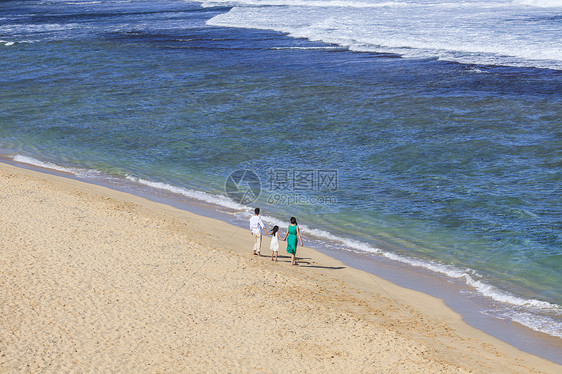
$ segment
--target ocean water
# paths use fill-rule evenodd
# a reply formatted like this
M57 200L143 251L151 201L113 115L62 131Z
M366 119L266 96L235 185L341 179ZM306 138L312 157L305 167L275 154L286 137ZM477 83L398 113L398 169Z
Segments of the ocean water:
M545 334L562 337L562 46L562 2L553 0L503 1L348 1L266 0L194 2L176 1L27 1L2 1L0 11L0 152L19 162L70 172L86 180L116 182L164 192L177 199L193 199L211 204L243 224L251 207L260 205L269 224L285 225L291 215L298 217L306 241L348 252L366 253L381 261L398 262L463 286L465 296L479 301L485 314L518 323Z

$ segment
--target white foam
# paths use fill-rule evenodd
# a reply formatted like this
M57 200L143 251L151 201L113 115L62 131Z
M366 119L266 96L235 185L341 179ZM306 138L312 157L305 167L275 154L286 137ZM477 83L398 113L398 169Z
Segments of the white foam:
M508 0L455 2L439 0L429 2L422 0L407 2L356 1L348 0L322 2L310 0L256 0L224 1L216 0L203 5L229 4L234 7L229 11L216 16L208 21L209 25L218 26L263 29L286 33L290 36L339 45L354 51L398 54L406 58L422 59L431 58L474 64L506 65L557 69L562 70L562 51L558 29L547 21L549 17L558 15L556 9L531 7ZM535 19L544 19L546 22L536 22Z
M515 4L532 6L536 7L547 8L562 7L562 0L514 0Z
M217 205L236 210L247 210L251 208L235 202L226 197L218 195L211 194L204 192L175 186L161 182L156 182L143 179L128 175L125 177L133 182L153 188L166 191L200 201Z
M0 32L6 34L10 34L14 33L21 34L43 32L50 32L57 31L70 30L82 27L78 24L74 23L70 23L68 24L10 24L0 25Z
M308 47L273 47L270 49L277 50L342 50L342 47L324 46L319 46L321 47L315 46L312 46Z
M64 4L73 5L86 5L99 4L103 3L100 1L86 1L82 2L67 2Z
M533 329L533 330L557 337L562 337L562 322L547 316L538 316L535 314L523 311L513 310L492 310L490 311L484 311L483 314L497 318L510 320Z
M285 6L300 7L345 8L370 8L393 7L404 7L408 6L408 2L399 2L389 1L385 2L379 1L360 1L338 0L328 0L324 1L318 0L237 0L211 0L207 1L203 1L202 7L231 6Z
M229 6L287 6L298 7L347 8L372 8L395 7L422 7L430 9L431 7L448 8L474 7L477 6L483 8L494 8L505 7L510 5L519 6L529 6L545 8L551 8L562 7L562 0L509 0L503 1L499 0L493 1L440 1L394 1L366 0L362 1L352 0L328 0L324 1L318 0L200 0L203 7Z
M480 294L502 303L517 306L522 306L533 310L553 312L562 316L562 310L560 306L543 301L532 299L526 299L512 295L499 289L496 287L474 279L467 275L465 278L467 284L475 288Z
M14 161L39 167L46 169L72 174L80 178L87 179L111 179L110 177L97 170L92 169L80 168L76 167L64 166L57 164L45 161L38 160L34 158L26 156L21 155L17 155L13 157Z
M476 68L473 68L468 70L475 73L479 73L486 74L490 72L487 72L487 71Z
M80 169L67 167L62 166L54 163L38 160L34 158L26 156L20 155L16 155L13 159L14 161L35 166L47 169L59 171L68 173L76 175L80 173Z
M562 315L562 308L558 305L539 300L521 298L500 289L475 278L481 277L475 271L469 268L461 269L455 266L442 264L433 261L417 259L400 255L392 252L381 252L382 255L392 260L407 264L411 266L422 268L431 271L435 273L444 275L450 278L461 280L467 285L475 289L480 295L505 304L516 306L521 306L538 311L542 311L555 312Z

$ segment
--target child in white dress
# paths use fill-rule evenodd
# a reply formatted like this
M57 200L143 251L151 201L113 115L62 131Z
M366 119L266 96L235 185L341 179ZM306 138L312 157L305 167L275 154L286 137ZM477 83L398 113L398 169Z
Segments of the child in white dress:
M272 237L271 241L270 248L272 252L271 256L271 260L273 261L275 255L275 261L277 262L279 243L280 236L278 232L279 228L276 224L273 228L271 233Z

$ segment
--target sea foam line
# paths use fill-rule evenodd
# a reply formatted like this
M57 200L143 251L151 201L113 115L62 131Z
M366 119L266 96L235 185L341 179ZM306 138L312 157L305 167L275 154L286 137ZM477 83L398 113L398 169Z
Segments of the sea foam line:
M431 3L419 2L421 3L398 1L388 1L384 2L378 1L328 0L324 1L318 0L199 0L203 7L230 6L282 6L305 7L318 7L325 8L329 7L348 8L372 8L395 7L418 7L422 8L435 7L448 7L452 8L481 6L479 7L505 7L511 5L527 6L545 8L553 8L562 7L562 1L558 0L525 0L499 1L493 2L483 1L477 2L471 1L461 2L452 1L441 3Z
M338 8L371 8L394 7L405 7L411 5L405 2L393 2L395 1L381 2L355 1L337 0L329 0L325 1L313 0L242 0L200 0L203 7L230 6L282 6L305 7Z
M72 167L68 167L59 165L51 162L43 161L30 157L22 155L15 155L13 158L14 161L21 163L39 167L41 168L53 170L67 173L72 174L76 176L85 177L90 176L94 174L98 175L102 173L91 169L87 169Z
M513 3L521 5L533 6L536 7L547 8L562 7L562 1L560 0L514 0Z
M152 188L169 192L200 201L217 205L236 210L247 210L251 208L244 205L237 203L226 197L205 192L171 185L166 183L150 181L145 179L139 178L127 174L126 179L135 183L147 186Z
M222 4L229 4L233 7L226 13L222 13L208 20L207 24L213 26L270 30L285 33L292 37L339 45L345 49L358 52L393 53L409 59L432 58L460 63L544 68L558 70L562 69L562 56L557 44L542 38L531 37L525 42L517 42L523 33L516 38L505 30L491 28L482 30L476 33L474 24L480 24L494 19L494 10L489 10L478 19L452 27L448 25L449 31L436 34L425 27L420 28L422 14L426 15L425 23L436 21L426 14L434 14L425 7L437 10L437 16L442 17L440 9L444 9L454 15L460 6L466 6L474 13L480 9L496 7L503 8L502 12L513 12L512 8L529 8L528 4L516 4L509 1L485 2L417 2L407 3L404 12L412 12L418 19L412 31L407 33L395 32L387 16L381 15L381 19L358 16L361 8L375 16L381 12L367 9L384 4L388 7L398 7L399 2L392 3L341 1L327 3L343 5L341 10L329 11L330 6L324 2L300 0L266 0L262 1L246 0L223 2L217 0L210 2L203 2L203 6ZM501 38L495 43L489 43L489 33L493 33L494 38ZM295 9L294 14L285 10L286 7ZM373 27L373 20L377 20L377 27ZM546 33L544 37L548 39L551 33ZM462 34L455 30L465 30ZM405 22L404 18L396 22ZM546 3L540 2L544 8Z
M549 335L562 338L562 322L556 321L555 319L545 316L538 315L524 311L511 310L505 311L500 311L495 310L491 311L482 311L483 314L496 318L513 321L537 331L545 333Z
M499 289L496 287L476 279L479 275L473 270L469 268L461 269L451 265L442 264L428 260L421 260L401 255L374 247L366 243L360 241L339 237L322 230L312 229L302 226L303 232L309 232L315 236L344 244L345 246L357 251L375 253L383 256L391 260L405 264L414 267L422 268L454 279L458 279L475 289L478 293L495 301L516 306L520 306L529 307L538 311L543 311L556 312L562 316L562 311L561 306L540 300L521 298Z
M347 48L339 46L310 46L308 47L273 47L270 49L277 50L347 50Z

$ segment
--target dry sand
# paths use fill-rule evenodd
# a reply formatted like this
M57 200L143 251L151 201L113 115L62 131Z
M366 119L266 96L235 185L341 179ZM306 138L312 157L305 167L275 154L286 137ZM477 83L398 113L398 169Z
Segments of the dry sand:
M438 299L396 286L376 277L348 267L312 249L300 248L298 254L307 261L298 267L290 267L286 256L275 264L267 257L251 257L252 239L248 230L95 185L0 164L0 246L2 253L0 264L0 372L24 372L208 372L231 373L243 372L498 373L561 373L561 366L520 351L467 325ZM268 248L269 239L265 239L263 247Z

